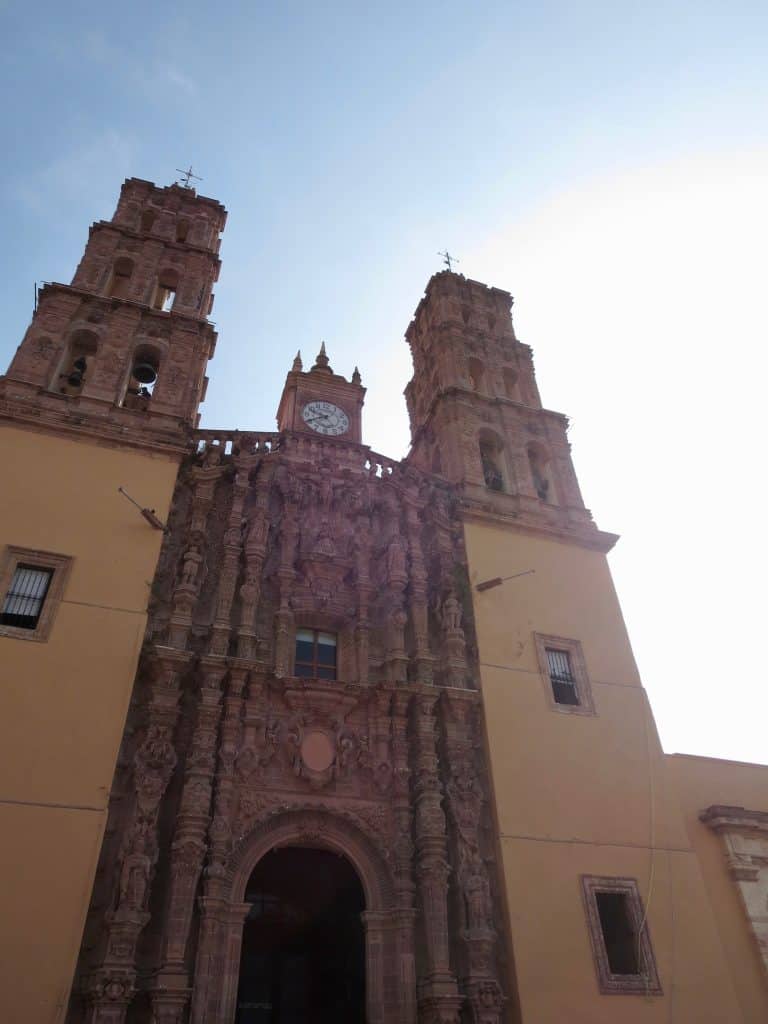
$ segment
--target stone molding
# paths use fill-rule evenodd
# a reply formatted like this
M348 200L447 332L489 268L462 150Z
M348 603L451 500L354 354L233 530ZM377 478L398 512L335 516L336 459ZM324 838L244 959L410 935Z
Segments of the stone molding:
M721 837L728 870L737 886L764 968L768 974L768 905L765 898L768 887L768 811L758 811L736 806L712 805L700 814L700 821Z

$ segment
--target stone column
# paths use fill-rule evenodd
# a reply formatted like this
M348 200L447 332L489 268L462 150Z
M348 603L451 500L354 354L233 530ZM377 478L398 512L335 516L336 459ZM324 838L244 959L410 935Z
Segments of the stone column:
M415 835L418 882L426 945L426 974L419 994L420 1018L432 1024L458 1024L462 998L458 994L456 979L450 968L447 897L449 872L445 815L442 808L442 795L438 769L435 710L438 695L425 689L416 696L414 739L416 758L414 787L415 805Z
M417 673L418 680L423 683L431 683L433 676L433 659L430 652L428 630L427 574L424 563L420 534L421 530L421 521L419 517L419 510L416 505L410 504L406 506L406 520L411 556L410 591L410 612L414 630Z
M209 657L201 665L201 681L198 699L197 719L187 759L184 785L171 852L169 899L161 950L162 967L153 985L153 1006L173 1024L180 1020L190 991L185 966L185 953L191 924L195 895L206 850L205 838L210 815L216 742L221 700L221 684L226 671L226 663Z
M393 769L392 792L393 826L392 849L396 908L395 912L397 952L399 970L400 1024L415 1024L417 1008L416 991L415 940L416 911L414 907L415 885L413 875L414 846L411 838L412 818L409 787L410 773L408 761L407 719L411 696L400 689L393 698L392 731L392 757Z
M173 593L173 605L168 630L168 642L171 647L185 649L192 624L192 613L201 589L204 570L204 556L206 545L206 528L208 515L214 500L216 484L223 471L220 465L221 454L217 447L206 452L203 467L196 467L192 472L194 483L191 507L191 518L187 536L187 544L180 575Z
M213 655L225 656L228 652L231 623L231 611L239 568L242 537L241 529L244 500L247 488L247 473L238 470L233 487L233 495L228 524L224 537L221 570L219 580L215 616L211 634L210 651Z
M385 949L387 937L386 932L388 921L388 915L382 912L366 911L361 914L365 930L366 996L366 1024L385 1024L385 996L383 970Z
M147 909L150 888L158 855L157 822L160 804L177 761L177 757L172 738L177 718L181 678L192 656L169 648L154 648L146 730L134 756L133 773L135 800L121 852L118 885L114 908L106 913L106 951L99 967L94 970L85 985L88 998L87 1024L122 1024L129 1004L134 995L136 977L135 956L139 935L150 919Z
M261 590L261 578L269 530L268 506L269 492L269 479L265 476L263 466L259 475L256 490L256 500L245 544L245 579L239 590L241 602L237 641L237 654L239 658L246 659L253 658L256 653L257 642L255 625Z
M444 691L444 720L447 761L447 802L458 863L458 883L462 895L463 921L461 936L467 946L466 973L462 979L462 987L467 994L475 1024L500 1024L504 999L498 980L496 965L496 934L489 876L482 851L480 824L486 796L475 769L475 749L480 743L477 731L478 694L467 691Z
M354 635L355 643L357 679L360 683L367 683L369 673L369 608L372 589L369 575L370 561L370 520L362 515L357 519L358 529L355 540L355 558L358 607L357 608L357 622Z

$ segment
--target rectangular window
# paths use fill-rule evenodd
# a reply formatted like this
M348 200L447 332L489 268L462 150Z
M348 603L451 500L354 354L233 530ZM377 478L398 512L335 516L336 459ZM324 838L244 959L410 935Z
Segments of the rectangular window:
M546 648L546 653L550 679L555 703L576 706L580 704L576 683L572 670L570 656L568 651L551 648Z
M0 636L39 641L47 640L57 608L61 601L72 558L54 553L7 546L0 557Z
M336 634L301 628L296 632L295 676L307 677L336 680L337 658L337 639Z
M608 994L638 994L657 995L662 993L646 920L637 884L634 879L590 876L582 876L582 887L592 948L601 992Z
M0 624L34 630L37 626L53 574L53 570L40 568L19 563L16 567L0 613Z
M549 706L559 712L583 715L595 715L595 710L586 663L580 642L572 639L534 633L534 640L543 686Z
M639 975L637 939L627 905L628 897L625 892L598 892L595 895L604 944L611 973L626 975Z

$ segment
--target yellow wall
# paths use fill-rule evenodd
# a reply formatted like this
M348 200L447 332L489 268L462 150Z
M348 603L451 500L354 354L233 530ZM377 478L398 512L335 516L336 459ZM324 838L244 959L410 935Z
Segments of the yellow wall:
M687 833L631 651L605 557L597 552L487 524L469 522L465 529L479 647L487 735L499 839L523 1024L595 1024L675 1021L714 1024L754 1024L767 1018L748 1015L739 1002L696 857ZM664 995L601 995L598 989L580 887L580 874L635 878L647 907L650 932ZM593 717L552 710L540 673L532 633L536 632L581 641L597 711ZM534 569L535 573L480 593L473 589L477 581Z
M0 432L0 455L6 482L0 512L0 544L49 551L73 558L67 586L46 643L0 637L0 889L0 1020L22 1024L51 1024L62 1020L76 961L106 817L107 800L146 623L146 606L160 548L161 532L152 529L116 489L121 485L143 505L155 508L162 519L167 515L178 466L174 460L5 426Z

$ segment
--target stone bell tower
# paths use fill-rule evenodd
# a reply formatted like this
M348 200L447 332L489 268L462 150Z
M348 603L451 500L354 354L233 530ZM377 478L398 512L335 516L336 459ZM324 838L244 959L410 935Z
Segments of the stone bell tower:
M441 476L462 488L464 501L547 531L590 534L596 531L589 511L585 508L572 463L567 435L568 420L564 415L543 408L536 383L531 349L516 338L511 315L512 297L508 292L471 280L448 270L433 275L405 335L413 357L414 375L405 390L412 433L412 462L419 468Z
M149 595L180 464L190 447L217 333L207 319L219 267L218 248L227 213L219 203L178 185L163 188L137 178L125 181L113 219L95 223L71 284L49 283L42 288L32 321L0 386L0 454L10 485L0 506L0 761L5 800L0 807L0 828L6 838L0 892L0 916L13 939L0 966L0 1018L37 1024L60 1021L71 981L107 815L108 798L146 626ZM46 928L29 926L45 918Z
M71 284L47 283L41 290L33 320L10 366L4 385L4 397L16 418L41 417L65 430L88 424L104 436L149 443L176 443L188 428L195 427L206 384L205 369L215 347L216 333L207 319L213 304L212 288L219 271L218 249L227 214L217 201L197 196L194 190L175 185L163 188L137 178L125 181L114 217L92 225L85 251Z

